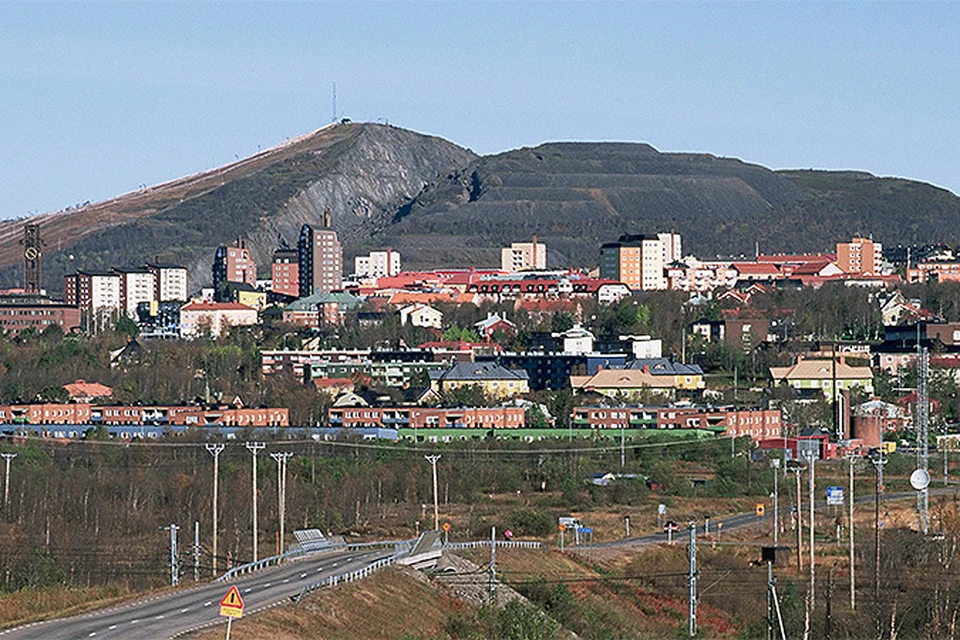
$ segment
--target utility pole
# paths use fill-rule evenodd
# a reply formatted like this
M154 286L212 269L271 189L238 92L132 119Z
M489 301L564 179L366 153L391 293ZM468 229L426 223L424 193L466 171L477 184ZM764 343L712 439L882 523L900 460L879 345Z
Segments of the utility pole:
M193 552L194 558L194 581L198 582L200 578L200 552L199 531L200 525L199 521L195 521L194 538Z
M802 573L803 569L802 540L802 512L801 489L800 475L803 467L796 466L791 469L795 473L796 485L796 502L795 506L797 541L797 553L798 573Z
M879 458L872 459L876 472L875 515L875 554L874 577L874 598L875 606L879 601L880 576L881 562L880 531L881 527L880 522L880 507L881 497L884 489L883 484L883 465L887 463L883 456L883 450L881 446Z
M496 603L495 580L495 559L496 537L496 526L491 527L491 541L490 562L489 585L489 599L491 603Z
M252 455L252 501L253 511L252 515L253 521L253 562L258 562L258 513L257 490L257 458L260 451L266 447L266 444L261 442L247 442L245 445Z
M433 492L434 512L434 530L439 530L438 494L437 467L437 462L442 456L438 454L436 455L432 455L424 456L427 461L432 465ZM491 544L495 544L494 540Z
M293 456L293 453L287 452L281 453L270 453L270 455L277 463L277 480L278 502L279 536L279 554L283 553L284 546L285 526L285 506L286 484L286 471L288 459Z
M814 508L815 496L814 498L815 476L815 458L812 451L807 452L809 472L808 481L809 496L808 494L809 506L809 561L810 583L810 605L811 611L815 606L815 564L814 531L815 519Z
M778 544L779 527L778 490L778 477L780 465L780 458L775 458L770 461L771 465L774 470L774 490L772 496L774 503L773 515L774 517L774 526L773 539L775 548Z
M689 577L688 575L689 584L688 635L693 638L697 632L697 578L698 574L696 566L696 527L695 523L689 523Z
M206 450L212 454L214 459L213 481L213 537L212 560L212 571L214 578L217 574L218 554L218 489L219 467L219 456L225 448L225 444L213 444L209 443L205 445Z
M1 454L5 461L5 471L4 494L4 509L6 510L9 505L10 470L11 462L18 454L14 453L4 453Z
M166 530L170 532L170 559L171 581L171 586L177 586L179 582L178 552L177 549L177 532L180 526L172 524L166 527L160 527L161 530Z
M854 468L855 456L851 455L848 457L849 465L849 513L848 517L849 537L850 603L851 611L855 611L856 607L855 594L855 564L854 541Z
M916 415L918 468L923 469L924 472L929 472L929 400L928 393L929 359L928 348L920 348L920 341L918 338L918 374ZM917 493L917 505L920 529L925 536L929 531L929 488L926 486Z

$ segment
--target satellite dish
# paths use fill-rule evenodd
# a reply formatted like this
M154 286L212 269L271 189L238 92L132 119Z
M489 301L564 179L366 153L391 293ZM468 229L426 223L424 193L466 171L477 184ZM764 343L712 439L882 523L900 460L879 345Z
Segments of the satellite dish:
M910 483L913 488L919 491L926 489L930 482L930 477L928 472L921 468L915 470L910 477Z

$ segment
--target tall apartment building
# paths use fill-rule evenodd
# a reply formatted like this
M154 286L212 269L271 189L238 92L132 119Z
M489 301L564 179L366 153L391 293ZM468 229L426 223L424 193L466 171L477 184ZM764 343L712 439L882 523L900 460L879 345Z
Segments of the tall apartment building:
M113 272L120 278L120 308L126 316L133 319L137 318L137 306L142 302L150 303L156 299L155 275L145 267L143 268L114 268Z
M355 268L354 272L357 277L372 277L376 278L385 277L390 277L398 275L401 270L401 258L400 253L389 248L383 251L375 251L371 252L366 256L359 256L355 257Z
M64 298L67 305L78 305L81 316L81 323L89 328L101 324L107 319L121 312L120 276L114 273L95 271L78 271L77 273L65 276Z
M343 266L343 252L336 233L330 227L330 214L324 213L324 227L307 224L302 225L298 243L299 281L299 295L302 299L315 293L328 293L342 288Z
M846 273L859 273L875 275L879 272L882 261L882 245L867 238L855 237L848 243L840 243L836 245L837 256L836 265Z
M547 248L545 244L537 242L537 237L533 236L531 242L513 242L510 247L501 248L501 267L503 271L513 272L525 270L545 270L547 263Z
M227 283L245 283L255 288L257 284L256 279L256 264L243 238L238 237L235 245L218 247L213 264L213 282L215 295L219 301L226 301L230 299L226 294Z
M669 252L664 249L664 243L659 236L637 235L622 235L617 242L606 243L601 246L600 259L600 278L618 280L633 290L661 290L667 288L665 255L672 255L680 245L679 234L662 234L673 237L667 242L670 246Z
M147 270L154 275L154 291L155 299L159 302L179 301L184 302L188 300L187 272L186 268L178 265L168 264L157 261L146 265Z
M299 267L297 250L286 248L280 248L274 252L272 260L271 275L273 292L294 297L299 297Z
M669 233L659 233L657 236L661 243L664 264L665 266L675 261L681 260L682 256L682 243L680 234L671 232Z

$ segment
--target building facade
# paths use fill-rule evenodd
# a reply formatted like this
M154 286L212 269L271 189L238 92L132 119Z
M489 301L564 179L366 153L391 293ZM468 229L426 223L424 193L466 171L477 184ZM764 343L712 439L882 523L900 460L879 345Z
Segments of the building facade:
M622 235L617 242L606 243L601 246L600 259L600 278L616 280L625 284L632 290L661 290L667 288L667 280L665 276L665 267L670 263L664 262L664 256L672 253L673 247L679 245L679 236L675 234L662 234L668 236L669 249L665 248L659 236L631 235Z
M256 264L243 238L238 237L235 245L217 247L212 271L214 291L217 300L223 302L229 299L226 291L228 283L245 283L256 289Z
M155 300L159 302L170 302L175 301L184 302L188 300L187 269L182 266L157 262L147 263L146 267L154 276Z
M329 293L342 288L343 270L343 252L336 232L329 228L329 214L326 215L327 225L323 227L305 224L301 228L298 245L299 297L304 298L317 293Z
M370 277L374 278L391 277L397 276L401 271L401 258L400 253L389 248L383 251L374 251L365 256L355 256L355 276L360 277Z
M528 270L543 270L547 268L547 248L545 244L537 242L537 238L534 235L531 242L513 242L510 247L501 248L501 270L508 272L514 272Z
M271 270L271 290L275 293L296 297L300 295L298 254L296 250L290 249L278 249L273 255Z
M138 305L143 302L149 303L155 300L156 290L154 274L145 268L113 268L120 280L120 308L128 318L136 319Z

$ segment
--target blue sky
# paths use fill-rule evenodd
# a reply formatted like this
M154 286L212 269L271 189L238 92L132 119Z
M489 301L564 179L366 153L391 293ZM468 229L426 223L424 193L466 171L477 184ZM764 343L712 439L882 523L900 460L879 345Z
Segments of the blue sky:
M663 151L702 151L779 168L855 169L922 180L960 192L960 3L830 2L228 2L0 2L0 218L17 217L108 197L232 161L330 122L332 82L337 84L337 116L378 121L440 136L484 154L559 140L645 141Z

